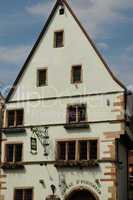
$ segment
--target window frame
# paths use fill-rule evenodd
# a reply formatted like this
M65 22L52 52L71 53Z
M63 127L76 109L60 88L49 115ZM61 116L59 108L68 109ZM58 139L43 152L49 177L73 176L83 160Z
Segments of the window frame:
M43 87L48 85L48 68L44 67L46 68L38 68L37 71L37 87ZM45 69L46 73L46 79L45 84L41 84L40 86L39 82L39 74L42 70L43 72Z
M24 126L24 109L23 108L19 108L17 109L7 109L6 112L6 127L11 128L20 127ZM22 111L23 112L23 116L22 123L21 125L17 125L17 111ZM14 112L14 121L13 119L14 123L14 124L9 126L9 112L12 111Z
M83 83L83 69L82 64L79 64L71 66L71 84L79 84ZM80 81L74 81L74 77L73 74L74 76L73 70L74 72L74 68L78 67L79 65L81 68Z
M97 159L94 160L98 160L100 156L99 154L100 152L99 148L100 146L99 142L100 144L99 138L78 138L79 139L62 140L64 139L60 140L56 140L56 160L59 161L67 162L76 161L89 161L90 159L90 149L89 152L87 150L87 160L81 160L80 157L80 142L82 141L86 141L87 143L87 147L88 146L87 148L89 148L90 145L88 145L90 142L91 141L97 141ZM68 146L67 148L69 142L75 142L75 160L68 160L68 148L67 150ZM65 157L65 160L63 160L59 159L59 148L58 144L62 142L62 143L66 143L66 150L65 155L66 153ZM91 160L93 160L92 158Z
M18 190L23 190L24 193L24 190L28 190L31 189L32 191L32 200L34 200L34 187L18 187L14 188L13 200L14 199L15 200L16 195L15 191ZM26 200L24 198L24 194L23 192L23 196L22 200Z
M66 120L67 124L69 124L82 123L87 122L88 117L87 114L87 103L81 103L77 104L68 104L67 107L66 116ZM72 107L76 107L76 121L74 121L70 122L69 117L69 108ZM85 107L85 120L83 120L79 121L78 111L78 107L82 106L83 104Z
M64 46L64 44L65 34L63 29L59 30L54 31L54 38L53 47L57 49L59 48L63 48ZM56 39L56 37L57 39L56 34L59 33L62 32L63 33L62 44L61 46L57 46L57 42Z
M24 152L23 145L24 147L23 142L8 142L4 144L4 153L5 151L4 158L4 163L11 163L9 164L22 163L23 161L23 150ZM16 154L15 156L16 152L16 147L14 147L16 145L22 145L22 149L21 152L22 150L21 161L15 161ZM12 161L7 161L7 145L13 145L13 159Z

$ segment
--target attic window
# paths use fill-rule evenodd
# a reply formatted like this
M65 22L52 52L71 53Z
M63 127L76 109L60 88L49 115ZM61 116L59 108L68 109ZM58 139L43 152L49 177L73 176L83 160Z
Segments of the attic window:
M64 7L62 5L61 8L59 10L59 14L62 15L64 14Z
M82 81L82 69L81 65L75 65L77 66L72 66L71 77L71 82L75 84L83 82Z
M47 85L47 69L39 69L37 72L37 83L38 87L44 86Z
M54 48L60 48L64 46L63 44L64 40L63 42L64 38L64 31L58 31L54 33Z

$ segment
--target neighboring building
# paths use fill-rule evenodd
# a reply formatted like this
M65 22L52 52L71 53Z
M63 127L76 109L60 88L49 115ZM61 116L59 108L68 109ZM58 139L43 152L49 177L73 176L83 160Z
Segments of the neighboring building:
M3 121L4 107L4 98L0 92L0 158L1 158L1 136L2 138L1 131ZM0 160L1 160L1 159L0 159Z
M58 0L55 5L39 37L18 76L6 100L5 109L3 131L2 154L2 173L3 179L0 184L2 197L1 200L48 200L52 199L71 200L128 200L128 167L127 162L128 158L127 149L131 140L129 136L131 133L130 128L126 131L126 114L125 116L127 90L114 76L97 49L68 4L65 0Z
M4 106L4 98L0 92L0 127L2 127L2 122L3 120L2 121L3 116Z
M129 176L129 200L133 200L133 143L132 143L128 145L129 152L128 153L128 160ZM127 107L126 112L127 110L126 114L127 116L127 130L129 133L128 129L131 130L133 130L133 93L131 92L129 92L127 100ZM133 135L131 134L127 134L130 136L132 142L133 139Z
M133 200L133 151L130 151L129 154L129 200Z
M1 131L3 118L4 110L4 98L0 92L0 165L1 163L1 151L2 137L2 132ZM1 172L1 167L0 169L0 182L1 183L3 178ZM0 200L2 200L3 196L2 198L1 191L1 186L2 186L0 183L0 196Z

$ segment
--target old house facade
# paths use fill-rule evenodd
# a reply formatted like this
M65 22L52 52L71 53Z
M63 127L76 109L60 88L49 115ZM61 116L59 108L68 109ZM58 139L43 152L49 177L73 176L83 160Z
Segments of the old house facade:
M48 199L75 200L80 200L83 198L86 200L126 200L128 193L127 143L129 139L125 124L126 118L125 112L126 106L126 88L116 79L97 49L68 4L65 0L57 0L55 5L39 37L18 76L6 100L3 127L2 143L1 176L2 178L0 184L1 200L43 200Z

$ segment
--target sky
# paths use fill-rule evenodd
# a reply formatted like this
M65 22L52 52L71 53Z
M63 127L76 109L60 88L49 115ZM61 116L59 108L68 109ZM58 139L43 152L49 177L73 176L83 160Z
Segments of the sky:
M128 88L133 89L133 0L68 0L70 5L85 28L93 40L100 51L113 72ZM11 1L7 0L0 0L1 5L0 8L0 83L1 91L5 94L5 88L12 84L26 59L37 38L43 27L50 13L52 8L55 3L55 0L15 0Z

